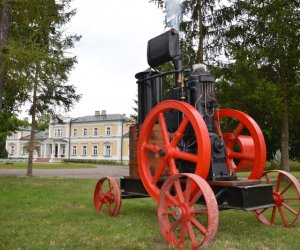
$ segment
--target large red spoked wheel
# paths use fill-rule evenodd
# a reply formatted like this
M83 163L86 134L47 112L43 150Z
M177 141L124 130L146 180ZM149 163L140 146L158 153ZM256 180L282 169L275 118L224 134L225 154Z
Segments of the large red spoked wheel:
M179 174L168 178L162 186L158 204L158 219L161 231L167 242L178 248L189 248L198 249L205 246L213 240L218 228L219 218L219 212L215 196L211 188L204 179L194 174ZM191 190L191 186L195 187L193 193Z
M294 176L287 172L279 170L275 170L271 171L268 171L263 174L263 178L267 184L274 184L273 189L273 195L274 205L275 206L254 211L257 218L263 223L269 225L275 226L290 227L294 225L299 219L300 215L300 185L298 180Z
M211 148L209 134L205 123L200 114L194 107L187 103L174 100L167 100L156 105L148 114L144 122L139 136L137 153L139 172L141 178L144 186L147 191L152 198L157 201L159 196L160 188L159 181L162 176L171 176L179 173L176 160L181 160L193 166L193 172L205 179L209 172L209 168L211 157ZM171 112L175 113L177 117L181 117L181 121L178 127L171 133L167 127L166 118ZM185 135L188 130L189 134L193 134L193 138L190 138L189 145L185 145L186 150L191 145L196 146L197 152L189 152L180 148L179 144L181 140ZM161 134L162 140L150 140L156 132ZM149 164L151 157L157 159L156 163ZM158 126L159 129L155 131Z
M258 125L250 116L243 112L231 109L223 109L216 111L215 116L214 115L218 135L222 136L224 142L226 146L226 162L230 172L251 171L248 179L260 179L264 171L266 160L266 147L263 133ZM227 129L222 127L222 119L227 120Z
M116 180L110 177L105 177L100 179L96 185L94 193L94 208L101 213L105 213L113 217L115 217L119 212L121 204L121 194L120 189Z

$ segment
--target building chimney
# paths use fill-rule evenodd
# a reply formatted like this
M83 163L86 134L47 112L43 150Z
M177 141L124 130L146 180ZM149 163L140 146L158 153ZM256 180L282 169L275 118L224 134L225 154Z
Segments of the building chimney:
M100 116L100 111L95 111L95 116Z
M101 110L101 116L107 117L106 116L106 110Z

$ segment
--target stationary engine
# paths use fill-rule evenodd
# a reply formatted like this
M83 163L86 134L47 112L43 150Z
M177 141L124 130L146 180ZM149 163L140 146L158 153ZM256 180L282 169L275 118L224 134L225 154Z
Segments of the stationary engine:
M151 69L136 74L138 86L138 123L140 127L138 150L137 156L140 175L146 189L156 197L158 193L159 181L161 177L181 173L195 173L208 180L236 180L236 171L252 171L249 177L254 179L260 177L264 169L266 149L262 133L255 121L243 112L232 110L217 110L218 106L214 91L215 87L215 78L207 70L204 64L194 64L191 70L183 70L182 66L178 32L174 28L148 41L147 54L148 63ZM220 123L222 119L226 120L228 117L237 122L232 132L223 133ZM174 70L166 72L159 72L155 68L167 62L173 62ZM174 83L170 82L172 86L166 89L167 84L165 78L170 75L174 76Z

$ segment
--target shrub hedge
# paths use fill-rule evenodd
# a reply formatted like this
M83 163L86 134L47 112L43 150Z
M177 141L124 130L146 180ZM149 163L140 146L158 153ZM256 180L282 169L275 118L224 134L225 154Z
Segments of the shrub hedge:
M121 166L122 165L126 165L125 163L121 164L121 163L117 161L107 160L103 160L87 159L64 159L64 162L69 163L82 163L95 164L112 165L117 165Z
M273 160L269 161L266 164L265 170L271 170L278 169L282 169L279 161ZM300 162L296 161L290 160L290 170L293 171L300 171Z

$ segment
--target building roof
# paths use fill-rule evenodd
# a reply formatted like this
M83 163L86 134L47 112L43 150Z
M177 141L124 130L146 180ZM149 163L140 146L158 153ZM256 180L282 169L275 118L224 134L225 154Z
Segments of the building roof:
M36 133L35 135L35 139L38 140L43 140L47 139L49 134L48 130L44 131L41 131ZM25 136L19 139L22 140L30 140L30 136L32 135L29 135Z
M74 118L70 121L73 123L92 122L107 121L119 121L123 120L126 122L130 121L129 120L125 115L117 114L107 114L103 115L96 115L86 116L75 118Z

